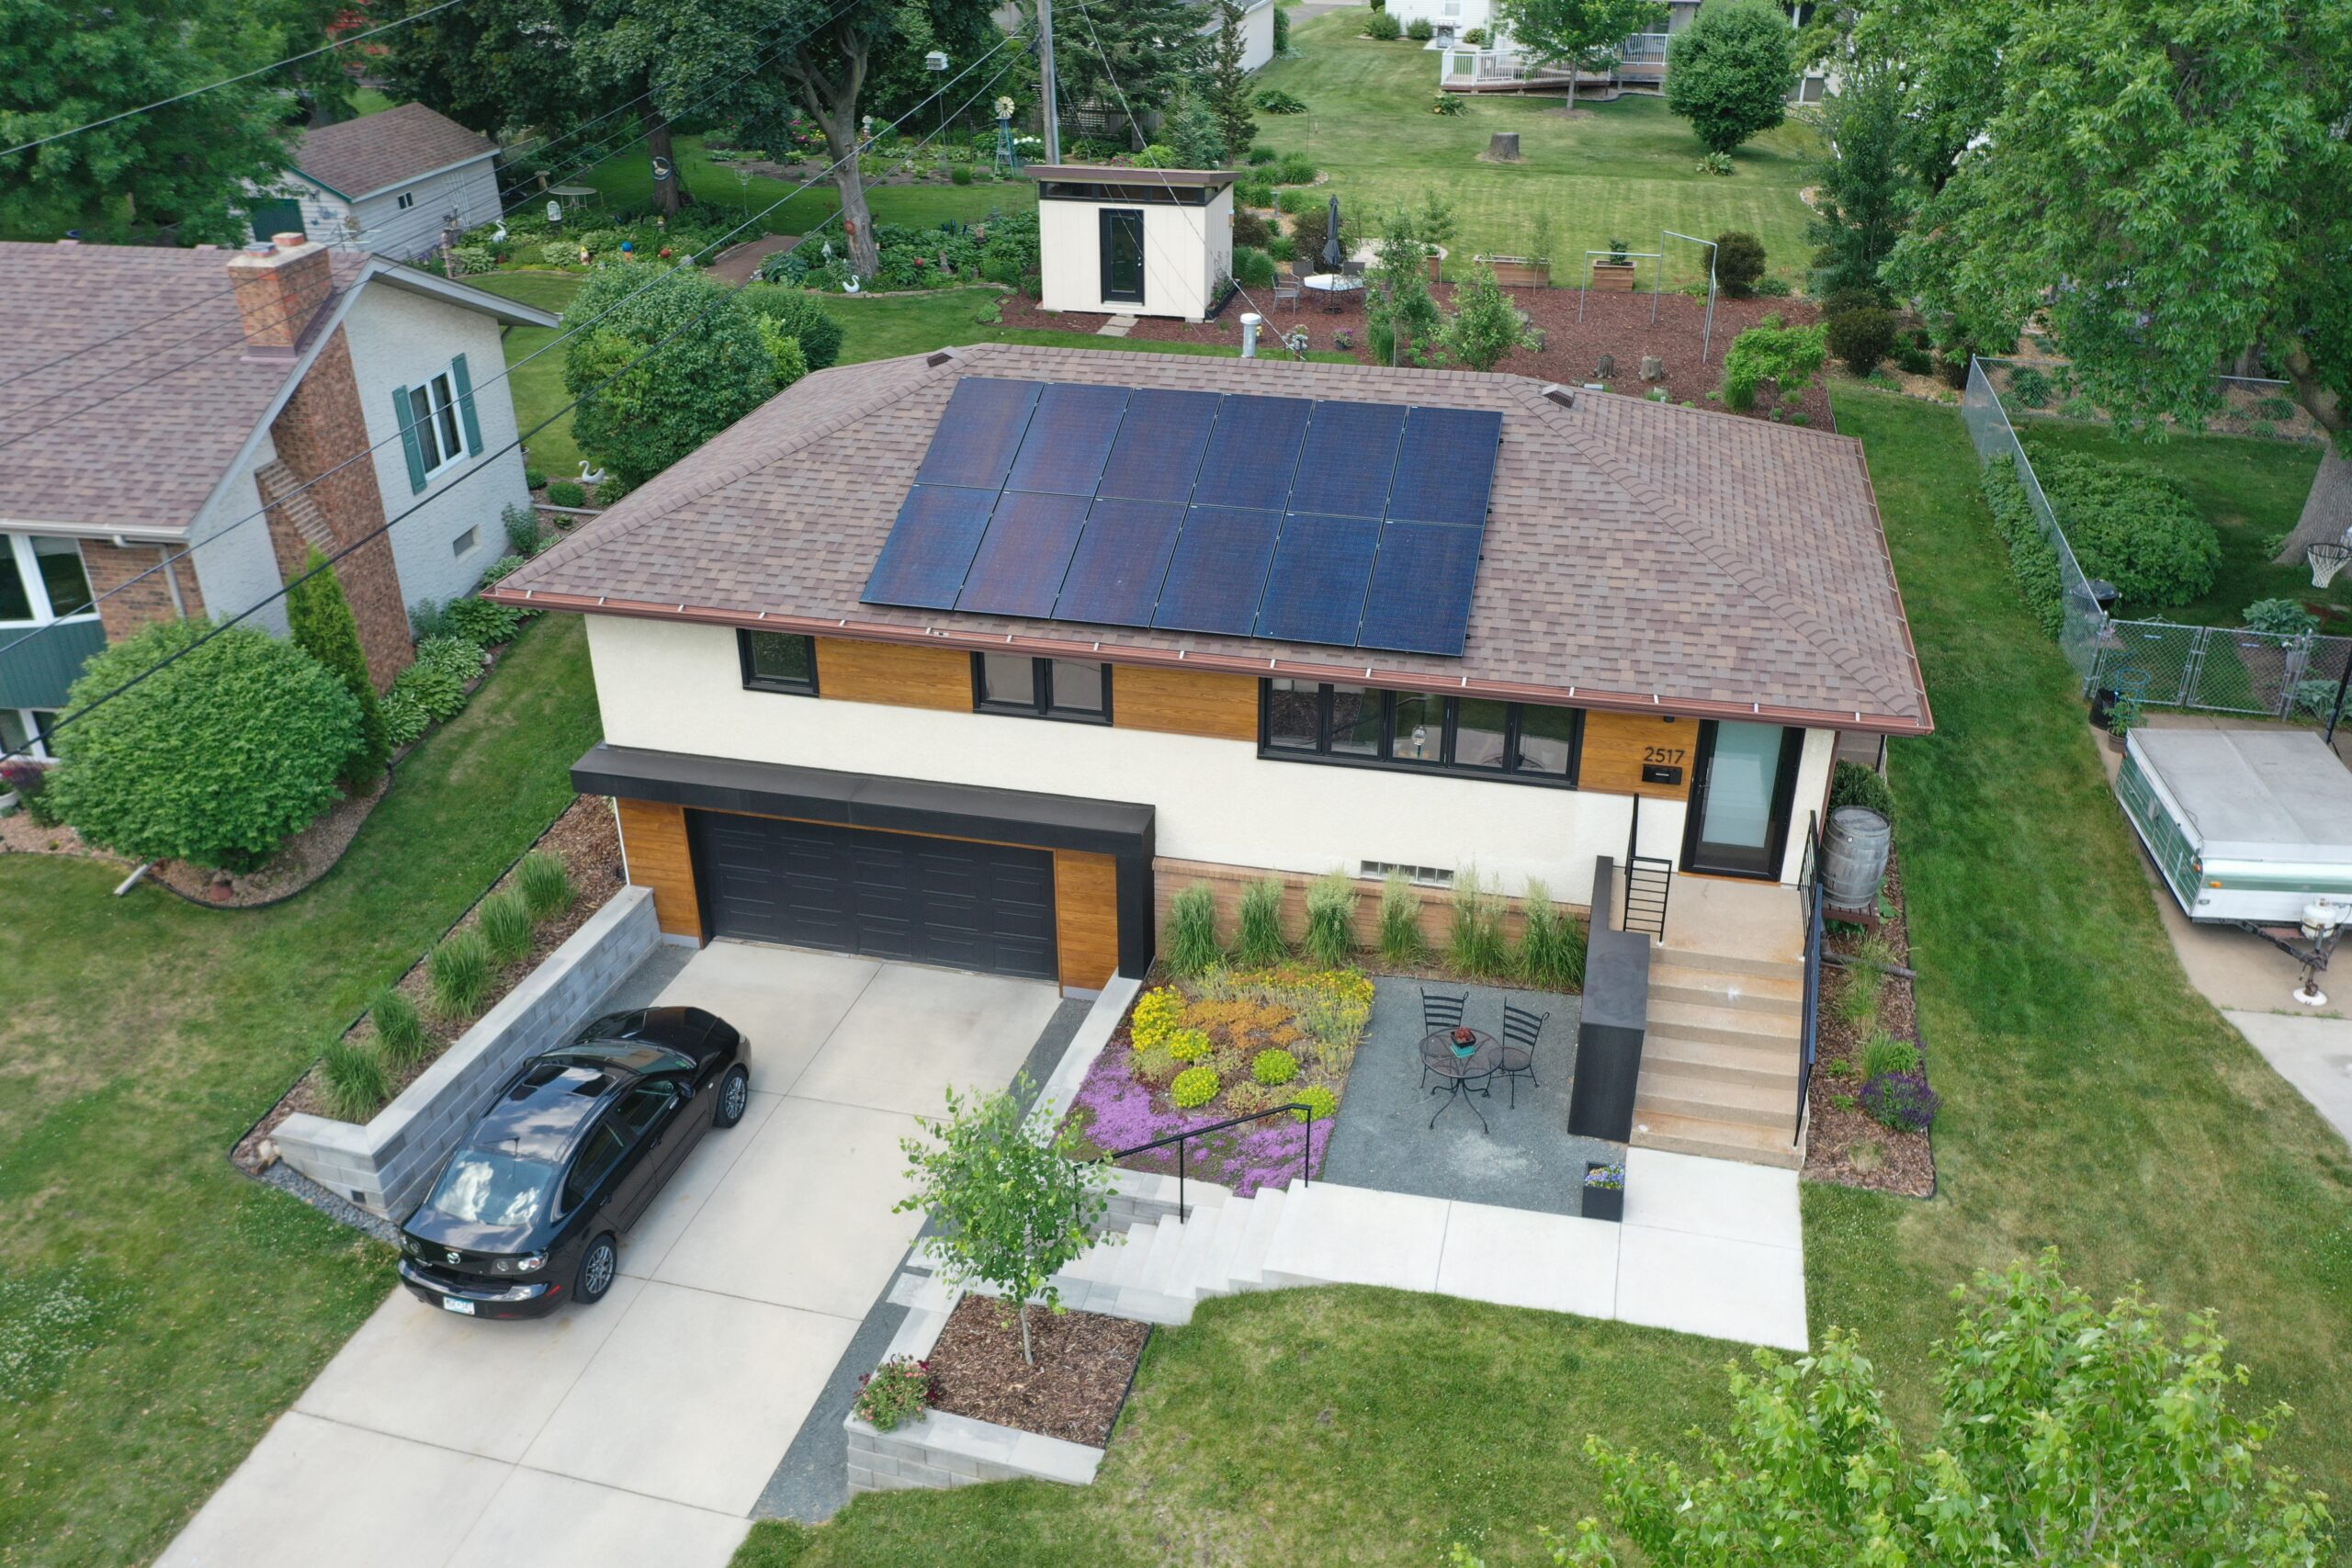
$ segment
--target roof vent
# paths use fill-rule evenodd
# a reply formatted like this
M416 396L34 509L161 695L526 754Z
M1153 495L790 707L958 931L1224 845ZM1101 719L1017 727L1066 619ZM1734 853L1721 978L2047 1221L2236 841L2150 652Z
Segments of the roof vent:
M1563 408L1573 409L1576 397L1573 390L1557 383L1544 385L1542 394L1549 400Z
M927 367L936 367L953 361L956 357L952 352L941 351L928 355L925 362Z

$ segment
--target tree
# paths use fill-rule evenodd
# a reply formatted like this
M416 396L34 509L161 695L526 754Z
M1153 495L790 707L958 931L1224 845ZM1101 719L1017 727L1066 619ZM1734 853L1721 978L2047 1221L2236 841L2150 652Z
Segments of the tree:
M1606 70L1615 65L1622 44L1632 34L1658 30L1666 25L1668 6L1649 0L1498 0L1495 12L1520 48L1542 63L1568 68L1567 110L1574 111L1577 73L1583 70Z
M1437 344L1443 328L1443 317L1428 286L1428 245L1419 216L1400 205L1388 218L1366 288L1367 324L1375 359L1391 364L1419 364Z
M1724 293L1735 299L1749 298L1764 275L1768 257L1759 237L1743 231L1727 231L1716 235L1713 254L1715 278Z
M778 364L754 314L736 292L690 267L666 269L654 263L615 263L594 267L567 313L596 327L571 341L563 374L567 389L579 398L573 433L580 446L623 487L633 488L690 453L775 392Z
M170 858L235 872L253 870L338 799L337 780L359 742L359 706L341 680L297 646L250 627L232 627L198 646L213 628L202 620L178 619L157 624L94 655L68 695L69 722L59 728L54 745L60 760L43 804L89 840L134 860Z
M266 77L191 97L0 160L0 237L49 240L73 230L93 242L169 241L239 245L246 238L244 182L266 187L277 181L288 162L281 127L293 101ZM224 0L143 1L107 7L61 4L56 0L0 0L0 146L11 146L160 100L316 45L320 39L283 35Z
M1058 87L1067 104L1127 116L1132 145L1139 150L1147 143L1136 118L1170 108L1199 74L1207 42L1199 35L1202 15L1186 0L1059 0L1054 10L1055 60ZM1021 7L1024 19L1035 28L1035 0L1025 0Z
M2177 1347L2165 1337L2159 1314L2135 1290L2103 1311L2062 1279L2053 1251L1954 1292L1962 1309L1953 1336L1937 1345L1942 1398L1936 1448L1915 1456L1884 1410L1877 1372L1851 1335L1832 1328L1817 1353L1792 1363L1759 1350L1754 1373L1733 1372L1734 1428L1696 1474L1672 1461L1588 1439L1613 1522L1656 1568L1758 1568L1788 1563L1918 1564L1973 1568L2027 1562L2177 1568L2222 1562L2251 1568L2309 1568L2329 1559L2332 1522L2324 1499L2260 1455L2290 1413L2281 1404L2249 1419L2228 1409L2229 1389L2245 1382L2210 1313L2195 1315ZM1596 1520L1584 1519L1574 1540L1553 1542L1553 1560L1566 1568L1609 1568L1617 1562Z
M1906 133L1905 92L1898 73L1885 64L1849 65L1840 91L1823 105L1826 150L1815 171L1815 218L1808 231L1815 243L1813 293L1822 297L1845 288L1867 288L1883 300L1885 288L1880 275L1924 189L1902 158Z
M382 771L390 750L356 623L337 577L315 546L310 549L301 570L308 575L288 590L286 604L292 641L342 682L358 706L358 725L356 746L339 778L345 789L356 793L370 785Z
M2006 346L2037 310L2071 362L2076 389L2132 434L2199 426L2221 406L2215 373L2249 358L2272 364L2331 438L2282 563L2352 525L2352 146L2340 130L2352 106L2352 30L2340 6L2207 6L2193 0L1864 0L1854 25L1858 51L1906 62L1906 113L1935 130L1914 166L1930 191L1884 268L1888 278L1924 305L1943 342Z
M1245 41L1241 28L1242 9L1236 0L1217 0L1218 28L1207 50L1205 95L1209 107L1216 119L1227 159L1238 161L1248 152L1256 134L1256 127L1250 82L1243 64Z
M1808 385L1826 357L1826 323L1796 328L1786 327L1778 314L1770 314L1756 326L1741 333L1724 359L1722 395L1726 407L1741 412L1752 407L1760 384L1769 379L1785 392Z
M1024 1359L1035 1365L1027 1313L1033 1298L1057 1314L1061 1309L1053 1277L1095 1244L1094 1227L1107 1206L1111 1173L1103 1163L1081 1159L1084 1139L1043 1107L1024 1114L1017 1096L1027 1098L1032 1087L1024 1072L1013 1089L974 1099L946 1090L947 1114L942 1120L917 1119L926 1137L901 1140L914 1190L893 1212L922 1212L938 1230L931 1244L946 1284L956 1290L985 1283L1012 1304L1020 1325Z
M1474 265L1469 281L1457 291L1455 314L1443 332L1443 344L1453 359L1474 370L1488 371L1526 341L1527 332L1510 297L1499 286L1492 267L1482 262Z
M1692 23L1669 41L1666 89L1669 111L1690 121L1694 134L1709 150L1727 154L1750 137L1783 123L1785 99L1796 74L1795 37L1787 15L1770 0L1736 0L1730 4L1703 5Z
M1826 316L1826 348L1856 376L1869 377L1893 350L1899 326L1894 313L1874 304L1856 305Z

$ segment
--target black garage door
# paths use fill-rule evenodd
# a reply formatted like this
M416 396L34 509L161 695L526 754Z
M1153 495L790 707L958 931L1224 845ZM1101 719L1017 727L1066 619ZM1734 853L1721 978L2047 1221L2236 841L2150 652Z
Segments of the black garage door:
M695 810L689 813L698 883L713 934L821 948L1049 980L1057 976L1052 854L1040 851Z

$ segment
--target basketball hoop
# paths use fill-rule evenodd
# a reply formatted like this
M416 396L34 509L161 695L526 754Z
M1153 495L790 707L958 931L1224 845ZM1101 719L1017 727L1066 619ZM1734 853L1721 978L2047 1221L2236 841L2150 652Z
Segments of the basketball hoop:
M2352 547L2341 543L2320 543L2307 547L2307 559L2311 569L2313 587L2323 589L2328 587L2332 580L2352 558Z

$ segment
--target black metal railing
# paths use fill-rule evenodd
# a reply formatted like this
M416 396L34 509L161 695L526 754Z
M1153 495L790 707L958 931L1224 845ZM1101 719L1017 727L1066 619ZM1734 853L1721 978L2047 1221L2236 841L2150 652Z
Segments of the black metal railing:
M1303 1140L1299 1187L1310 1185L1313 1127L1316 1117L1311 1107L1300 1101L1291 1103L1186 1130L1161 1139L1102 1156L1096 1163L1114 1163L1122 1159L1173 1145L1178 1153L1179 1198L1178 1217L1181 1224L1190 1216L1185 1196L1187 1175L1186 1146L1191 1139L1278 1115L1296 1115L1304 1123L1305 1136Z
M1825 931L1824 895L1820 876L1821 846L1817 814L1810 814L1799 893L1804 907L1805 930L1802 1009L1801 1061L1792 1144L1802 1139L1811 1077L1817 1048Z
M1641 796L1634 797L1623 877L1620 930L1645 932L1662 944L1665 933L1674 866L1672 859L1638 854L1638 841Z

